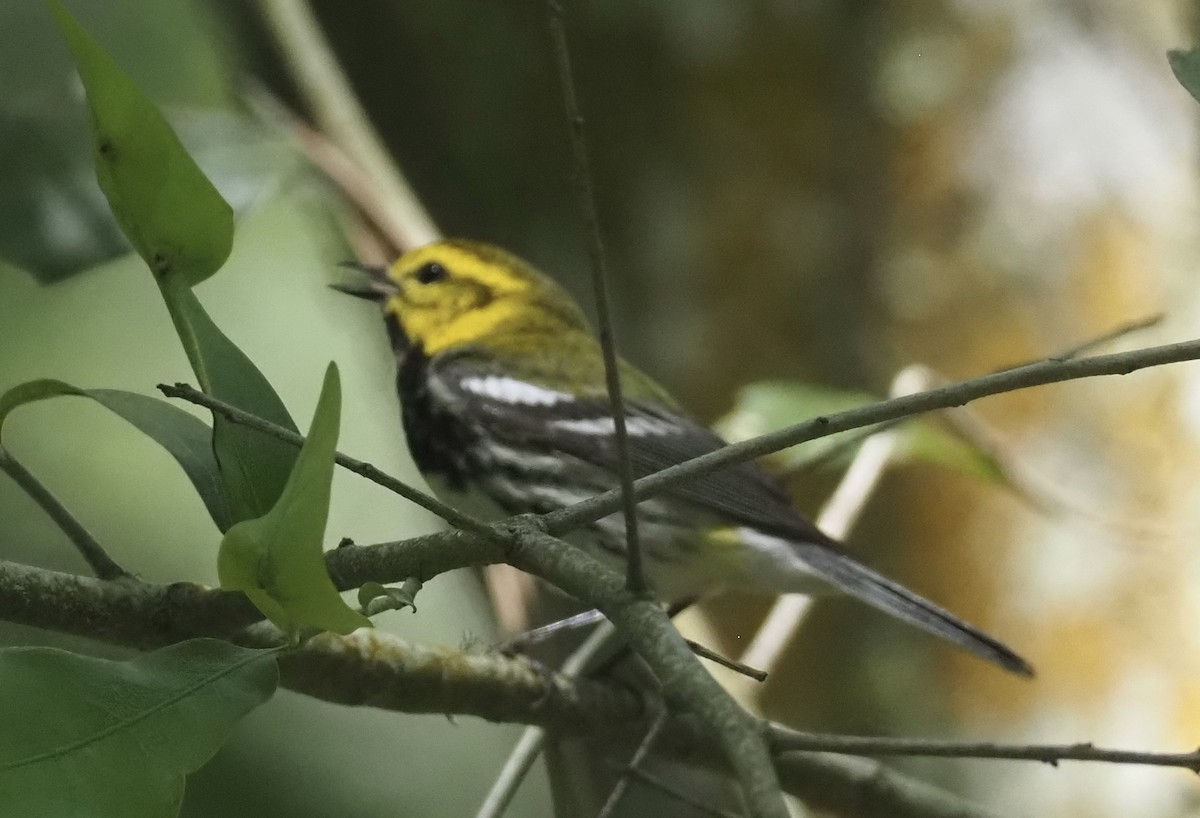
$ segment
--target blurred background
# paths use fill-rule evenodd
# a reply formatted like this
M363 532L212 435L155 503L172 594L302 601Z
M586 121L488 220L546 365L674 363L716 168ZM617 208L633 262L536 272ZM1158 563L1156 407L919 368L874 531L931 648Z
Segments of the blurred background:
M706 421L749 432L812 415L811 390L885 395L897 370L917 362L957 379L1057 353L1129 321L1165 311L1161 325L1116 342L1115 349L1198 336L1196 104L1174 80L1163 52L1194 43L1190 4L1160 0L837 2L830 0L595 0L569 3L571 44L608 251L621 349ZM767 715L809 730L1188 751L1200 736L1200 571L1197 560L1200 368L1185 365L998 396L977 406L1007 470L1005 480L956 458L904 457L889 469L848 544L874 566L1001 637L1036 665L1037 680L1018 681L851 602L821 601L756 699ZM341 449L416 480L401 438L387 345L373 312L325 289L348 250L340 196L244 100L265 90L303 111L274 32L255 3L113 0L64 3L160 105L241 216L233 257L198 293L219 324L253 357L305 425L329 358L342 366L346 403ZM571 166L544 5L540 0L367 0L312 5L372 119L443 233L502 243L546 269L586 302L588 267L570 185ZM3 3L0 18L0 390L37 376L142 391L191 376L147 271L127 253L92 178L81 89L49 14L40 4ZM519 731L511 726L343 709L282 693L239 726L235 740L189 783L184 815L467 815L476 809ZM172 460L98 407L59 400L22 410L6 428L5 445L68 502L121 562L153 581L214 580L217 533ZM1013 815L1167 817L1200 814L1200 785L1185 771L1104 766L895 761L895 765ZM419 613L386 614L383 622L409 638L455 645L496 639L495 615L478 581L462 572L428 584ZM367 542L434 529L433 519L345 473L337 477L329 536ZM83 571L68 543L10 483L0 481L0 557ZM716 600L694 618L721 650L733 654L752 637L771 600L741 597ZM802 507L815 514L838 480L841 461L790 478ZM546 776L540 769L523 787L511 816L551 815ZM680 810L644 793L624 814ZM3 642L50 642L47 634L4 626Z

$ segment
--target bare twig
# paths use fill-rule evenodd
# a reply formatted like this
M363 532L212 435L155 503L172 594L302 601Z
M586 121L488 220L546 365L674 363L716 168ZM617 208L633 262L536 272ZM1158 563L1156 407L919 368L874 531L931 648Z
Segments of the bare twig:
M527 727L522 733L476 814L476 818L498 818L503 815L510 804L521 784L544 749L547 736L545 729L538 727Z
M321 131L360 166L377 191L379 225L398 249L408 249L428 243L438 238L438 230L374 130L305 0L261 0L260 8Z
M820 753L787 753L776 757L777 770L788 792L799 794L810 808L858 818L1000 818L999 814L926 783L901 774L873 759Z
M733 660L720 654L693 640L686 639L687 644L697 656L706 659L759 683L763 682L768 678L768 673L742 661Z
M633 472L629 449L625 410L615 336L610 315L604 247L600 228L583 128L584 121L579 108L573 81L563 7L559 0L547 0L553 46L573 152L576 198L587 238L599 335L605 366L606 383L613 417L620 487L626 532L627 584L632 593L641 594L646 592L637 522L637 501L633 493Z
M1165 314L1160 313L1124 323L1112 329L1047 358L1053 361L1064 361L1076 358L1132 334L1160 325L1165 318ZM836 444L810 457L798 459L787 466L782 473L788 475L814 469L842 456L872 435L892 428L905 422L908 418L900 418L870 429L862 429L852 435L848 435ZM927 375L929 381L924 388L945 385L948 380L930 369L916 365L911 365ZM1027 361L1020 364L999 369L993 372L1007 371L1033 362ZM989 455L999 459L993 447L985 446ZM952 414L946 419L957 426ZM971 434L971 441L974 445L980 442Z
M629 777L637 780L664 793L674 799L694 809L700 813L718 818L743 818L740 814L731 812L701 801L690 794L674 786L664 779L640 767L630 767L625 771Z
M659 735L667 723L668 713L664 710L659 712L646 732L631 758L626 768L618 779L605 802L595 818L610 818L614 813L628 789L631 775L638 769L650 752Z
M634 481L634 494L640 502L722 468L755 459L818 437L965 404L978 399L1002 393L1076 379L1109 375L1124 375L1143 369L1200 358L1200 339L1066 361L1046 360L959 382L917 394L871 404L851 410L815 418L737 444L733 444ZM612 490L546 516L547 532L560 535L619 510L622 506L621 492Z
M1158 313L1138 319L1132 320L1117 326L1105 333L1082 342L1053 356L1052 360L1068 360L1078 358L1112 342L1138 332L1158 326L1165 320L1165 313Z
M1184 768L1200 774L1200 751L1180 753L1159 753L1100 748L1089 742L1061 745L1007 745L990 742L971 743L967 742L844 736L807 733L772 725L769 732L771 746L775 752L805 751L872 756L898 756L976 759L999 759L1040 762L1055 766L1062 761L1110 763Z
M457 528L494 540L502 539L490 526L454 508L386 473L369 463L338 453L336 459L337 464L426 509ZM179 383L172 385L160 384L156 387L167 397L176 398L201 406L234 422L299 447L305 442L303 436L210 396L186 384Z
M36 502L66 535L95 574L102 580L113 580L129 575L106 551L89 531L58 499L55 495L5 449L0 448L0 470L7 474L28 496Z
M476 818L499 818L504 812L545 746L547 737L545 728L532 726L525 730L511 752L500 774L476 814ZM571 677L578 676L590 660L612 640L615 630L610 623L602 623L571 655L564 663L561 671L564 676Z

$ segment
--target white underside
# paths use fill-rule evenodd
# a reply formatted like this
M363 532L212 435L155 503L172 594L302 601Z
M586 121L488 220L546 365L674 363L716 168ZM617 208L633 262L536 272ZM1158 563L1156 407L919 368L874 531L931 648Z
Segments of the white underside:
M720 590L738 588L782 593L823 594L833 590L800 559L795 549L787 540L742 526L737 530L743 546L721 545L717 549L736 548L739 552L736 559L704 557L697 553L693 558L668 563L646 558L647 577L661 599L670 600L713 593ZM443 501L468 514L486 522L506 518L509 514L492 499L481 492L462 492L451 488L441 479L432 476L428 481L432 490ZM594 531L578 531L563 538L615 570L624 571L626 562L622 556L600 547ZM534 488L542 498L564 507L591 496L557 486L541 485ZM622 516L615 514L601 521L602 527L611 527L617 536L624 530ZM639 528L645 542L649 542L656 536L655 525L643 523Z

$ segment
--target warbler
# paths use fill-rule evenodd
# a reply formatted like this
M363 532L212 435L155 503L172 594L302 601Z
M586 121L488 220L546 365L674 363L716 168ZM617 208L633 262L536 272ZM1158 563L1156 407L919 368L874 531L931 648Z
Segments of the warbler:
M520 258L498 247L467 240L445 240L412 250L386 268L350 264L370 276L367 282L335 288L380 303L396 359L403 425L413 459L436 493L453 506L489 516L550 512L618 486L619 461L601 348L582 310L560 286ZM837 543L796 512L780 483L760 464L743 462L638 504L638 526L646 579L660 598L668 602L734 587L784 593L843 592L1018 674L1032 675L1031 666L1001 642L855 560ZM650 378L623 361L618 365L624 394L629 455L637 477L718 449L726 443L688 415ZM608 562L623 565L627 544L622 514L613 514L568 537Z

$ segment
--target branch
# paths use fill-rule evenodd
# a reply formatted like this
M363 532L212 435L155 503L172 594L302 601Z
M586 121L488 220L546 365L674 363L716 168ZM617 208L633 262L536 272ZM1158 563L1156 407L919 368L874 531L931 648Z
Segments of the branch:
M557 731L613 740L634 740L646 730L654 704L626 686L568 677L523 658L412 644L377 630L362 629L350 635L320 634L279 659L284 687L331 702L407 712L467 714L494 721L543 725ZM243 594L217 591L189 583L155 585L131 578L108 582L0 560L0 620L97 639L110 644L149 649L199 636L236 637L234 641L253 646L278 645L282 634L266 623L244 628L257 614ZM791 792L818 806L838 811L874 815L986 817L939 790L887 771L870 761L790 752L776 763ZM719 765L723 756L707 728L692 717L673 718L660 744L676 755L698 763ZM939 803L959 803L958 813L936 811ZM874 774L862 781L861 765L871 765ZM621 578L612 573L610 583L621 589ZM414 539L413 543L429 545L433 537Z
M727 467L749 461L816 438L937 410L959 406L984 397L1052 383L1106 375L1124 375L1149 367L1200 359L1200 339L1184 342L1066 361L1049 359L963 381L913 395L886 400L843 412L814 418L780 430L725 447L634 481L634 494L640 502ZM547 533L561 535L620 510L622 501L619 490L611 490L546 516Z
M742 462L813 438L957 405L1005 391L1092 376L1129 373L1144 368L1200 358L1200 340L1181 343L1063 362L1045 361L972 379L914 395L883 401L829 416L816 418L780 431L735 444L635 481L635 492L640 499L653 496L737 462ZM413 540L368 547L350 546L329 554L330 569L340 587L356 587L365 581L392 582L416 575L424 580L441 571L461 565L454 556L444 551L441 538L413 551ZM546 533L561 534L620 509L620 492L610 491L545 516ZM460 546L470 549L476 565L505 561L493 527L488 547L479 541L460 541Z
M1089 742L1064 745L1003 745L991 742L970 743L932 740L842 736L807 733L774 726L770 730L770 740L774 752L804 751L829 752L869 756L890 755L921 757L996 759L1035 761L1057 766L1060 761L1097 762L1185 768L1200 774L1200 751L1181 753L1159 753L1100 748Z
M657 603L631 593L617 575L586 554L530 526L514 529L514 547L508 552L508 563L549 580L566 592L598 608L617 627L658 679L665 699L680 711L694 713L712 732L739 781L751 813L758 818L788 815L780 793L780 786L758 724L703 667Z
M908 777L869 759L826 754L788 753L776 759L781 780L789 792L798 794L810 808L863 818L1002 818L996 812L965 801L961 798L921 781Z
M496 721L546 725L574 732L616 732L640 729L646 718L646 704L635 690L554 673L533 660L490 652L476 652L413 644L376 629L361 629L346 637L322 633L279 658L284 686L323 700L349 705L364 705L412 713L459 713ZM223 638L254 647L274 646L286 641L279 631L264 621L246 629L237 609L250 604L243 595L213 590L189 583L157 585L130 578L106 582L0 560L0 620L93 638L112 644L147 650L198 636ZM220 603L235 600L237 607Z
M66 535L95 574L101 579L109 580L127 576L128 572L116 563L84 525L61 503L55 495L5 449L0 448L0 470L8 475L53 521Z
M300 649L283 657L285 684L306 694L334 702L410 712L443 712L478 716L489 720L547 725L556 729L610 734L646 728L647 706L640 695L624 687L550 671L529 659L492 652L467 653L447 648L415 645L376 630L360 630L346 638L326 633L308 640ZM192 583L152 584L131 577L107 581L0 560L0 620L87 637L115 645L149 649L200 636L227 638L232 634L243 643L265 646L281 641L277 631L246 625L262 617L242 594L209 589ZM1179 767L1200 773L1200 752L1158 753L1099 748L1088 743L1061 745L1008 745L810 734L770 724L767 733L774 753L830 753L1023 760L1054 764L1063 760ZM409 541L432 548L441 534ZM620 578L610 571L607 585L620 587ZM676 740L693 743L698 736L686 732Z
M633 493L633 471L629 448L625 409L615 337L610 314L605 255L584 134L584 121L579 108L573 81L563 7L559 0L547 0L553 46L573 153L576 199L587 237L599 338L604 359L606 383L614 425L614 436L617 452L619 482L626 532L627 586L635 594L644 594L647 590L643 573L642 556L637 524L637 501Z

